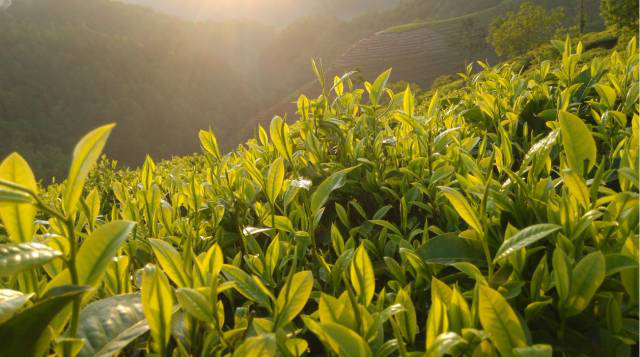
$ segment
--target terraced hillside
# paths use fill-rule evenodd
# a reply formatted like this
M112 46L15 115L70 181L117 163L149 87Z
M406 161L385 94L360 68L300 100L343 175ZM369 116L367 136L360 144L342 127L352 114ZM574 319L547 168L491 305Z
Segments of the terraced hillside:
M435 78L441 75L461 71L465 62L465 56L460 48L456 48L452 39L460 30L459 25L453 24L439 29L423 27L414 30L401 32L382 32L361 40L355 44L335 62L333 69L337 72L344 72L356 69L360 71L363 77L369 78L378 73L388 68L393 68L392 80L412 80L422 87L429 87ZM496 58L495 53L484 45L471 60L487 60L493 63ZM478 35L476 41L483 41L483 36Z

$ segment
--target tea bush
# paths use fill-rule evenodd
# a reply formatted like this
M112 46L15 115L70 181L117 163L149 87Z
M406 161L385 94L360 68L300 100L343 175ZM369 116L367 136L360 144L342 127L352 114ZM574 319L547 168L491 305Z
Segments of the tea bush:
M252 140L223 156L212 132L199 132L203 154L157 163L149 157L139 171L116 171L106 161L92 172L113 126L99 127L77 143L67 181L43 190L37 186L28 164L16 153L0 164L0 216L7 239L0 247L0 356L100 356L153 354L163 356L275 356L325 355L346 356L473 356L630 355L638 343L638 124L638 54L634 39L626 50L581 62L582 44L555 43L563 57L522 73L506 64L464 76L464 87L432 95L427 102L418 103L410 89L398 94L386 88L389 70L361 89L353 89L348 74L329 83L316 67L324 94L314 100L301 95L298 101L299 120L291 125L278 116Z

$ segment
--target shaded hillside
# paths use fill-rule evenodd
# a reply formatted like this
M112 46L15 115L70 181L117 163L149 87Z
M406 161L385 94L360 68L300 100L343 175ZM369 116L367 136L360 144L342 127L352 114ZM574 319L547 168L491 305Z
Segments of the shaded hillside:
M230 47L217 37L221 27L190 24L140 8L99 0L40 0L32 2L18 1L0 14L0 138L0 157L19 150L32 162L38 177L60 176L66 170L69 154L80 135L89 129L105 122L117 122L118 126L107 149L109 155L130 165L138 165L147 153L160 159L190 153L199 148L192 140L198 129L212 127L222 132L260 107L259 93L248 80L253 74L238 71L238 65L231 66L226 56L252 57L251 52L259 49ZM242 98L242 106L237 106L238 98ZM262 31L256 28L254 37Z

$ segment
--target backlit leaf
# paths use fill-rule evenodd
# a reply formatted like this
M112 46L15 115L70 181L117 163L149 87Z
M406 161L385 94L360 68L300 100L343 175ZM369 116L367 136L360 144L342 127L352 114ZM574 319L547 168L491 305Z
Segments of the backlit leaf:
M85 135L78 143L74 149L72 162L67 180L63 198L63 206L66 212L70 214L75 212L77 208L77 203L81 196L85 181L89 172L97 160L100 156L108 138L115 124L110 124L98 128Z
M11 240L16 243L32 241L34 230L33 224L37 211L36 207L30 204L17 202L23 198L24 194L11 189L7 188L0 185L5 200L0 200L0 218L8 233ZM37 185L33 173L25 160L18 153L13 153L6 158L0 165L0 180L7 181L18 185L35 193L37 192ZM9 200L10 195L13 199Z
M501 294L485 285L478 285L479 293L479 315L480 321L485 331L489 333L489 337L502 356L514 356L513 349L519 347L526 347L526 340L524 331L516 315L508 303Z

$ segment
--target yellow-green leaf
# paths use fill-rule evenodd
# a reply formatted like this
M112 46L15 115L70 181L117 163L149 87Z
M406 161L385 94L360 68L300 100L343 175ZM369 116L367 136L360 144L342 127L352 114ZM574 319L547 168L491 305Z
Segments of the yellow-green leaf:
M435 343L438 336L442 333L448 331L449 324L446 303L450 299L451 289L434 277L432 280L431 291L432 302L428 314L426 326L426 347L428 351Z
M73 154L73 158L66 184L65 191L63 197L63 205L67 213L70 214L76 212L78 200L80 199L86 178L91 169L99 157L115 124L110 124L98 128L90 132L79 141L74 150Z
M33 222L35 218L37 211L36 207L28 203L20 203L15 202L7 202L0 204L0 218L5 227L11 241L18 243L32 241L34 230ZM16 184L37 193L37 185L33 174L27 162L18 153L13 153L6 158L0 165L0 180L7 181ZM7 195L12 192L16 195L20 194L19 192L0 186Z
M269 357L276 356L277 346L275 334L269 333L271 334L266 334L248 338L237 348L233 354L234 357Z
M271 299L269 292L259 280L253 278L248 274L235 266L226 264L222 266L222 271L229 280L234 282L234 288L241 294L247 298L267 308L271 308L270 297Z
M210 323L214 323L213 310L211 304L203 294L194 289L188 288L181 288L176 291L176 296L178 301L184 310L198 319Z
M266 194L269 202L275 202L277 198L281 191L284 180L285 171L284 162L281 156L272 163L268 173L266 189Z
M581 175L578 175L574 170L568 169L562 171L562 176L565 187L569 190L570 196L575 198L580 205L585 209L589 208L591 199L590 198L590 194L585 182Z
M485 285L478 285L479 291L479 315L480 321L485 331L489 333L489 337L500 353L504 357L514 356L513 351L514 348L526 346L526 340L524 332L519 320L509 304L501 294Z
M572 272L571 279L571 287L568 298L565 305L567 316L571 316L576 315L583 311L589 304L594 295L604 280L606 273L605 257L599 250L584 257L577 263Z
M589 171L595 164L597 151L595 142L591 132L582 119L568 112L559 111L559 120L562 136L563 147L569 164L571 168L575 169L578 173L582 173L584 165L584 160L588 161L587 167Z
M20 244L0 244L0 276L6 276L18 273L24 270L41 265L55 258L63 255L63 253L53 249L46 245L38 243L22 243Z
M352 330L336 323L324 323L320 325L322 330L322 331L328 340L329 344L336 353L341 357L371 357L372 353L370 347L363 338Z
M176 285L180 288L189 286L189 280L185 272L182 260L177 250L170 244L164 240L150 238L149 242L158 261L163 270Z
M370 303L373 298L375 291L375 277L371 261L363 244L356 251L352 262L350 272L351 282L362 304L366 306Z
M288 282L281 290L277 299L277 307L278 315L277 319L278 325L284 326L287 323L295 318L302 310L310 297L314 281L312 271L302 271L293 275L290 284Z
M163 272L159 270L153 265L149 264L144 269L142 275L142 286L141 290L143 310L151 331L154 350L164 357L167 356L167 346L171 332L171 326L173 303L173 299L172 290L166 277Z
M128 236L135 225L135 222L123 221L114 221L100 227L89 236L82 245L78 252L76 264L80 283L86 285L93 285L100 282L108 265L116 254L118 249Z
M470 226L479 233L482 233L482 226L474 211L464 196L454 189L448 187L440 186L439 188L447 198L453 206L456 211L463 219Z

